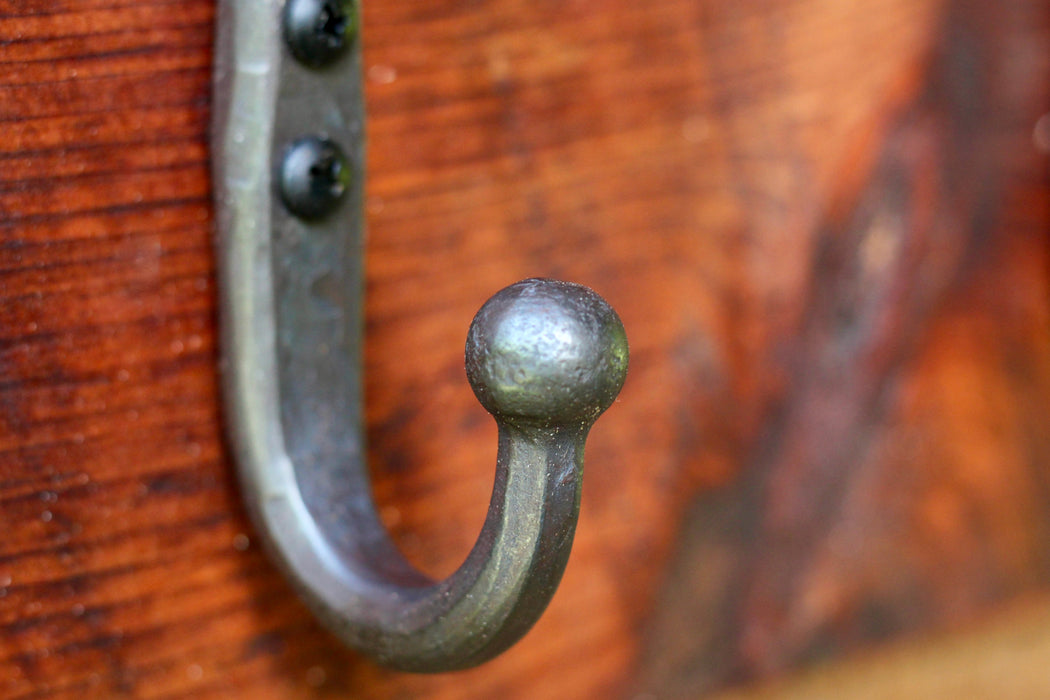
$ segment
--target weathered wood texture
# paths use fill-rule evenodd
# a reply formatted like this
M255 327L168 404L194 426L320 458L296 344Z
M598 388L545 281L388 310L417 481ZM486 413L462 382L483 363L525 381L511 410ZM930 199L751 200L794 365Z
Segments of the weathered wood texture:
M384 698L689 696L918 630L951 627L1027 591L1050 589L1050 341L1047 148L1050 140L1050 11L1042 0L879 0L863 3L823 0L400 1L365 5L369 123L367 384L370 455L382 514L410 558L437 575L456 567L480 527L490 487L496 432L464 381L461 347L470 316L491 292L526 275L556 276L592 285L619 309L632 343L632 368L624 394L593 432L578 540L561 589L535 631L505 656L477 670L439 678L386 673L344 650L318 628L253 543L221 438L216 377L215 300L207 153L213 0L0 0L0 693L4 697Z

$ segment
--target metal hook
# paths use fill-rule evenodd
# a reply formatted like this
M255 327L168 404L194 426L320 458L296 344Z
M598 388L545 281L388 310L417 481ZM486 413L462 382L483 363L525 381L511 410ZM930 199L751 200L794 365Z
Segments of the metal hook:
M529 279L500 291L481 308L470 327L466 348L467 376L478 399L497 418L499 437L495 486L484 528L464 564L447 581L431 582L399 554L375 512L365 465L359 365L361 349L363 116L356 3L344 0L220 0L216 57L213 150L222 310L223 374L228 429L249 511L272 556L320 619L348 644L389 666L411 671L442 671L471 667L500 653L524 634L544 610L562 574L571 546L578 512L585 436L596 418L613 402L624 380L628 359L626 336L618 316L598 295L583 286L549 280Z

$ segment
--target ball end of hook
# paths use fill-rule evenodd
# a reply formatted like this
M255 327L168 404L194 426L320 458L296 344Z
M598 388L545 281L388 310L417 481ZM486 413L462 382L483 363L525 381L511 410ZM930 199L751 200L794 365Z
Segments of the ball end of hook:
M468 378L475 394L484 407L498 419L530 425L573 425L587 428L612 404L624 383L628 362L628 345L623 325L616 313L597 293L582 285L546 279L528 279L505 288L488 300L474 318L466 343L466 363Z

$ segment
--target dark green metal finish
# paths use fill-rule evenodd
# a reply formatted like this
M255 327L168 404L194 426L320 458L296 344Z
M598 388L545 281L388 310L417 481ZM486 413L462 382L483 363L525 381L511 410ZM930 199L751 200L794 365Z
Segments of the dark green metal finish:
M499 439L494 490L485 524L468 558L448 580L435 582L420 574L401 555L380 522L371 495L365 452L361 377L364 118L359 41L323 70L291 58L280 23L291 11L278 0L220 0L217 37L213 151L218 229L225 412L246 505L271 556L323 623L348 644L391 668L428 672L467 668L491 658L518 640L542 613L554 592L569 555L579 509L584 442L593 421L615 400L627 370L627 342L620 319L597 294L580 285L541 279L524 280L499 292L477 312L465 345L468 378L478 398L498 421Z

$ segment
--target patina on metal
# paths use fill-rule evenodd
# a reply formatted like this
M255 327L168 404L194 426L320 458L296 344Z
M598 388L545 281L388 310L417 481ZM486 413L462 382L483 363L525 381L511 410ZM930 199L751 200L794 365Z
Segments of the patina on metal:
M470 328L466 349L467 376L477 396L498 421L499 438L495 487L483 530L465 563L445 581L431 581L406 562L381 524L372 501L364 454L361 366L364 135L359 40L321 70L292 58L281 27L287 13L279 0L222 0L219 5L215 86L213 152L217 213L225 413L245 501L268 551L319 618L349 645L394 668L429 672L467 668L495 656L523 635L545 609L561 576L571 547L579 506L584 440L593 421L613 402L624 380L629 355L623 326L613 310L592 290L570 283L532 278L504 289L482 307ZM302 144L330 145L340 153L315 147L302 179L282 183L289 154ZM295 207L297 192L320 209Z

